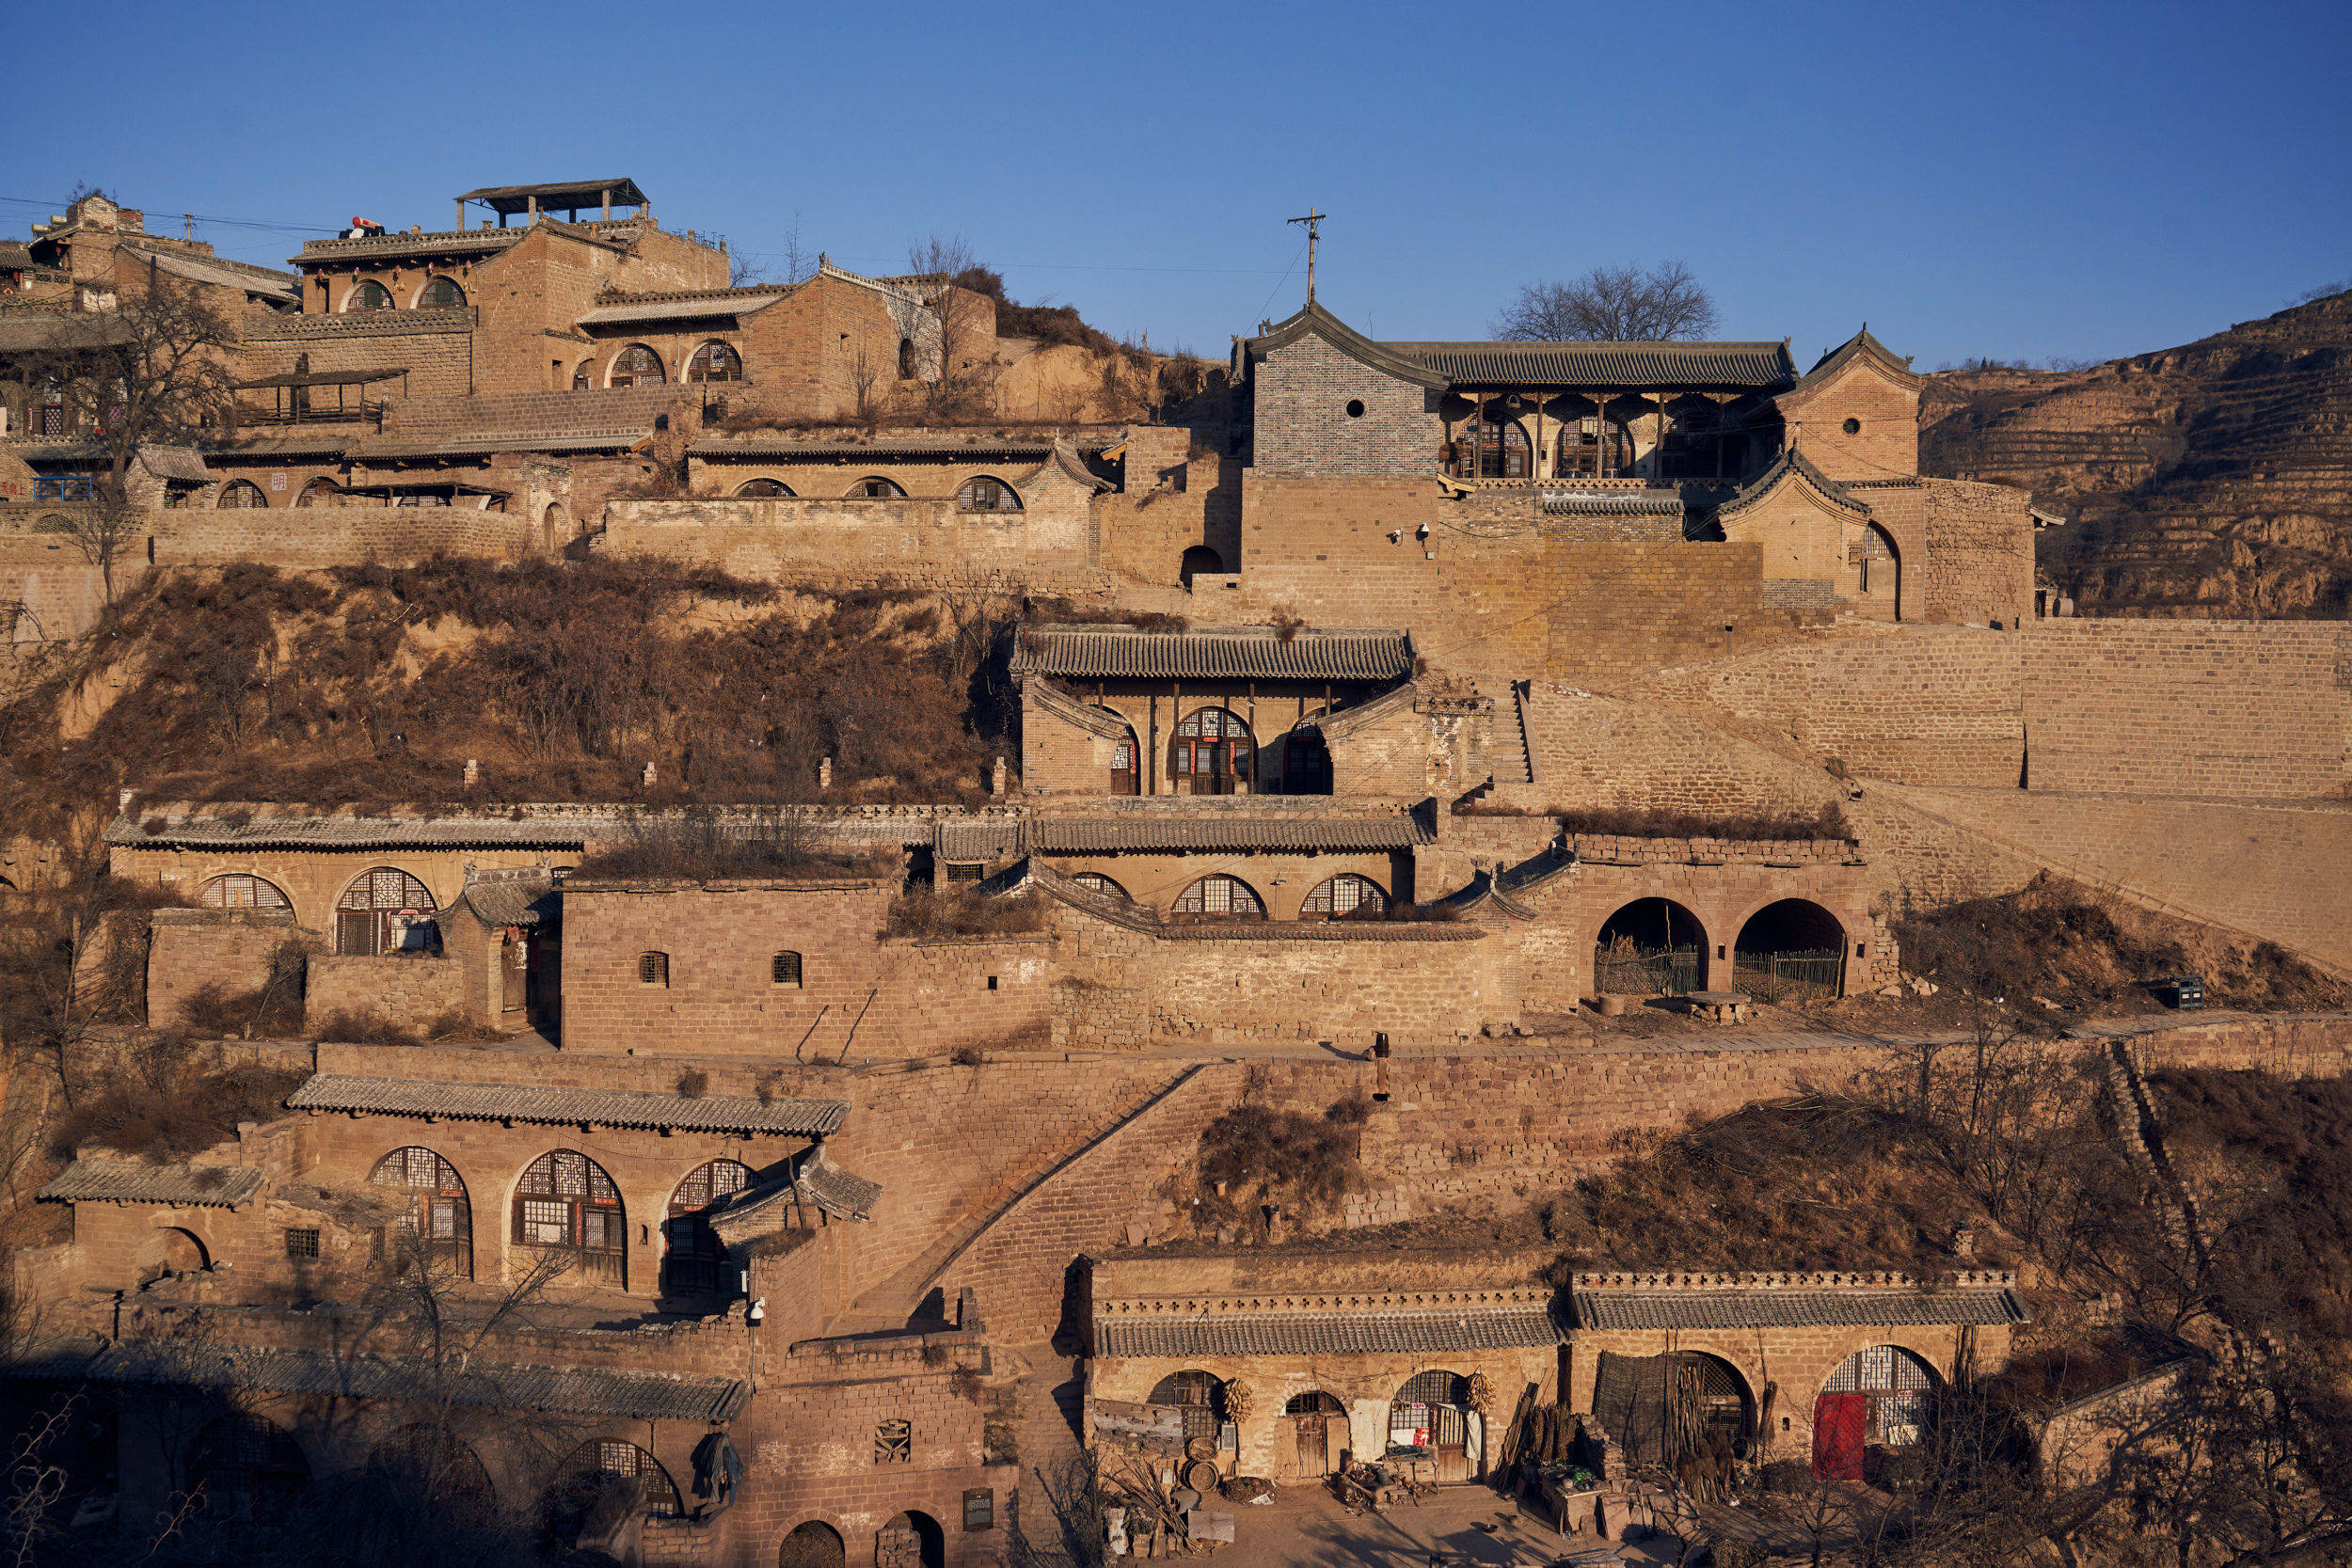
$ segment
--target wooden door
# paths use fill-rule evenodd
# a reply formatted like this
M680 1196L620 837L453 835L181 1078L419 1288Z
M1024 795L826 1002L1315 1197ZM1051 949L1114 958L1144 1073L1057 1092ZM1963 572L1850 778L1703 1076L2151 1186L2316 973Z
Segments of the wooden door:
M1320 1413L1294 1418L1296 1469L1301 1477L1322 1477L1329 1473L1327 1438L1327 1418Z
M338 913L339 932L338 952L347 956L375 956L378 952L379 916L373 911L342 911Z
M529 938L516 927L506 928L501 948L502 1008L508 1011L520 1010L526 1006L529 987Z
M1472 1468L1468 1453L1468 1414L1461 1406L1443 1404L1432 1408L1436 1423L1431 1438L1437 1460L1438 1479L1441 1483L1466 1482L1473 1479Z
M1823 1394L1817 1398L1813 1426L1813 1471L1817 1481L1862 1481L1868 1397L1860 1393Z

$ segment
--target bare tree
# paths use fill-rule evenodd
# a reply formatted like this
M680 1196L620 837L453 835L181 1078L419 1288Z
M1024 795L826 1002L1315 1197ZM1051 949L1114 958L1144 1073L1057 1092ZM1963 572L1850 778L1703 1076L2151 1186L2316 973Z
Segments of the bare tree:
M1518 296L1495 320L1491 327L1499 338L1511 341L1663 341L1701 339L1715 329L1720 316L1712 298L1681 261L1669 261L1648 268L1631 265L1599 266L1569 281L1538 281L1522 286Z
M868 350L862 345L856 352L850 372L852 398L852 420L870 435L881 424L888 401L882 391L882 369L875 363Z
M801 214L796 210L783 237L781 253L784 266L783 282L796 285L815 274L816 268L803 245Z
M930 398L935 408L948 406L967 397L984 373L982 366L993 345L980 341L991 302L966 280L978 266L969 242L961 235L934 234L910 245L908 273L934 290L927 302L939 328L939 367Z
M116 276L117 307L98 319L61 316L48 344L25 357L32 375L87 386L94 423L90 437L100 449L104 470L95 477L95 499L69 516L69 532L84 557L100 569L107 599L114 597L114 564L145 524L144 512L132 499L133 470L145 448L192 444L223 421L232 406L233 376L230 362L237 325L196 285L163 275L151 261L143 277Z

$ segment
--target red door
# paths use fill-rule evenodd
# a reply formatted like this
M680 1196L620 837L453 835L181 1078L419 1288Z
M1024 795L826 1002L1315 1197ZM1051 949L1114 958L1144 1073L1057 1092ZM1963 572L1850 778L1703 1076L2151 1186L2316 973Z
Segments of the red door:
M1867 1414L1867 1396L1859 1393L1820 1395L1817 1399L1813 1423L1813 1474L1820 1481L1858 1481L1862 1480Z

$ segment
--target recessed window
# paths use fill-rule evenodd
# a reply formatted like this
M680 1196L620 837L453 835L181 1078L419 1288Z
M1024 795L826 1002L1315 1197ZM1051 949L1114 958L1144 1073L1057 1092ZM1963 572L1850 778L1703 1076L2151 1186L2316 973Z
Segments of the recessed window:
M1843 421L1842 430L1847 435L1851 436L1859 434L1862 428L1861 421L1854 418L1848 418Z
M771 960L771 979L773 984L797 988L803 986L803 965L802 955L796 952L782 952L774 955Z
M1022 510L1022 501L1011 486L993 477L979 477L967 482L957 493L958 510L964 512L1018 512Z
M1351 399L1345 405L1345 412L1349 418L1361 418L1365 412L1365 404L1359 400Z
M864 499L890 499L902 497L906 494L901 487L886 478L872 476L861 480L849 491L850 497Z
M986 989L991 991L996 991L999 988L999 976L989 974L986 978Z
M669 983L669 955L661 952L642 953L638 961L638 978L641 985L667 987Z
M461 287L452 279L444 277L437 277L429 279L421 292L418 305L421 309L463 307L466 303L466 297Z
M908 1420L884 1420L877 1426L874 1448L874 1463L878 1465L911 1463L911 1425Z
M392 309L393 301L389 291L378 282L368 280L358 284L347 296L346 307L347 310L379 310Z
M290 1259L306 1259L319 1257L321 1232L315 1228L287 1228L284 1232L285 1255Z

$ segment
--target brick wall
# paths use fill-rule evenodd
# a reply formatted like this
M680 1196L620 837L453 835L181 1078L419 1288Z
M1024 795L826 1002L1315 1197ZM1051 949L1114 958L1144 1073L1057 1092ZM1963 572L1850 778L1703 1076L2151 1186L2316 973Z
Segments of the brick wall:
M208 985L215 985L231 996L258 990L268 980L275 954L285 942L296 935L291 912L255 910L167 910L151 915L147 983L148 1023L153 1028L169 1030L183 1022L186 997Z
M400 370L405 375L347 390L345 396L372 400L463 396L474 388L476 312L470 306L453 309L254 317L246 323L238 348L240 375L247 380L294 372L304 355L312 372Z
M305 1027L316 1032L339 1012L382 1016L402 1028L422 1028L451 1015L463 1016L466 1006L465 965L454 957L418 955L376 956L314 955L310 961L305 996Z
M2011 627L2033 613L2033 542L2028 493L2008 486L1939 479L1924 482L1926 554L1924 577L1925 619L1934 622L1980 624L1994 620Z
M1859 356L1830 381L1807 391L1788 418L1787 440L1832 479L1842 482L1876 480L1918 474L1918 386L1905 386L1878 369L1866 356ZM1850 433L1843 427L1851 419L1860 429Z
M1381 475L1435 473L1444 436L1438 393L1370 368L1311 333L1269 353L1251 370L1256 435L1253 463L1266 475ZM1362 414L1350 417L1349 403L1361 404Z

